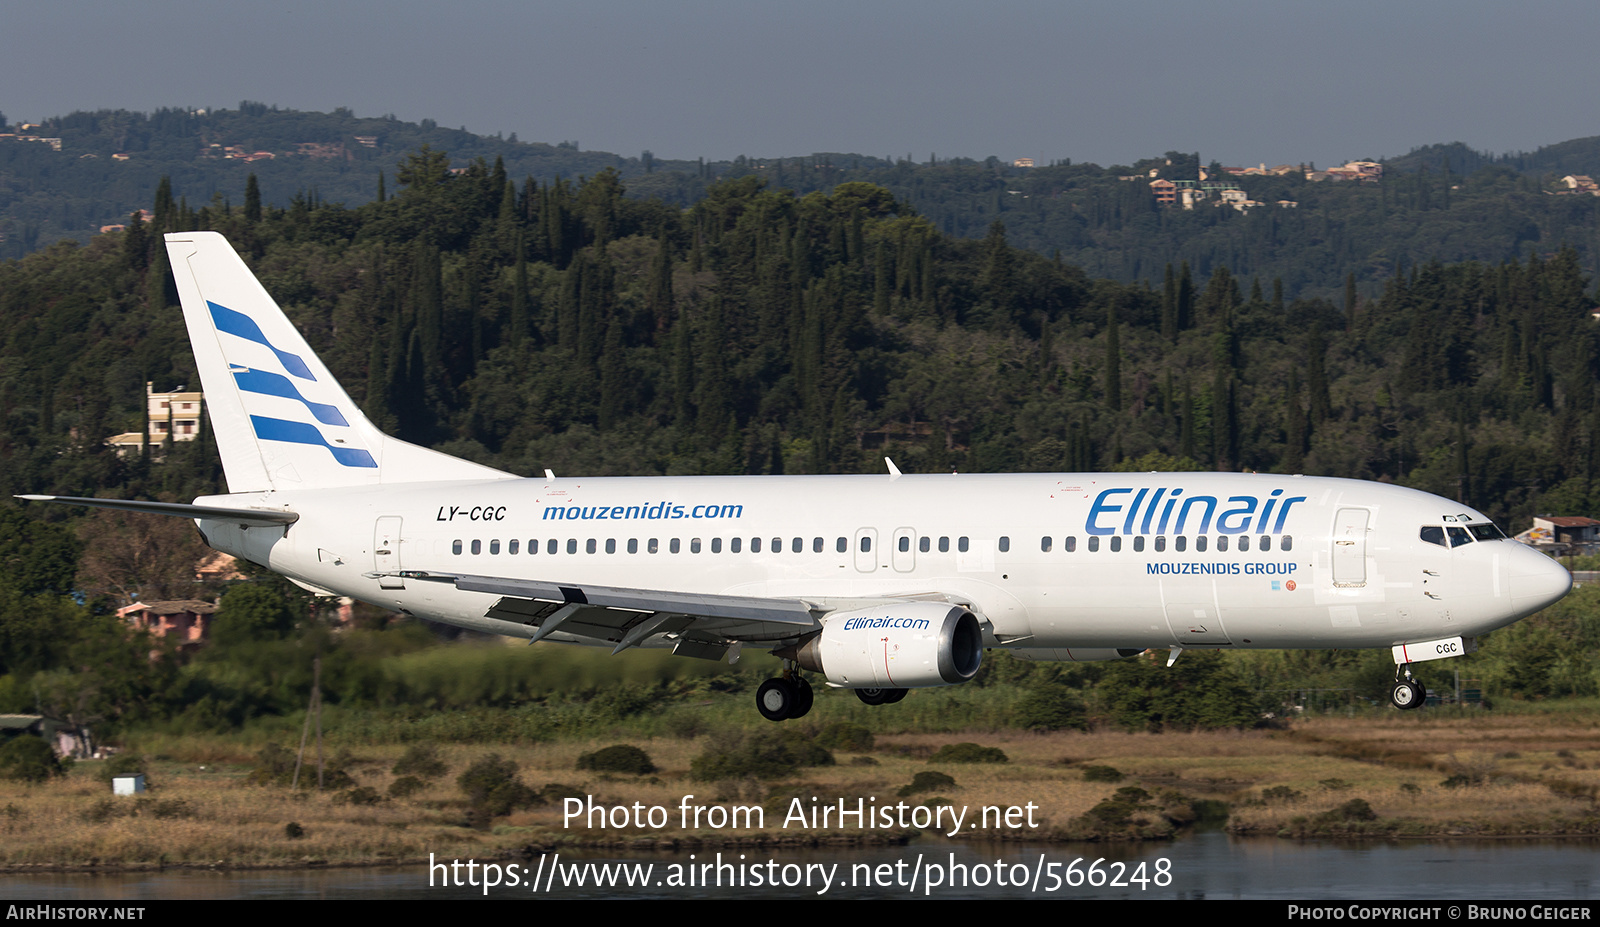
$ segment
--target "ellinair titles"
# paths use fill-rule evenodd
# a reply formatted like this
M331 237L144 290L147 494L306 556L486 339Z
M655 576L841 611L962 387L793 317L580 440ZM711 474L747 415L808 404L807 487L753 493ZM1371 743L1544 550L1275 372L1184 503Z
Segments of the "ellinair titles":
M638 646L663 647L687 658L738 660L741 648L757 647L783 660L783 672L758 687L756 708L771 721L802 717L812 708L811 679L852 691L867 704L890 705L917 688L961 684L974 678L988 648L1035 660L1118 660L1158 647L1175 659L1187 648L1390 648L1397 665L1389 697L1398 708L1419 707L1427 692L1410 674L1412 663L1471 652L1478 636L1534 613L1565 596L1572 578L1557 562L1512 540L1480 512L1448 499L1392 485L1312 477L1206 473L1112 474L903 474L890 462L880 475L610 478L523 478L394 439L369 422L222 235L210 232L170 233L165 239L229 492L186 504L36 496L32 498L193 518L211 547L268 566L316 594L354 597L391 610L484 632L526 639L606 646L616 654Z

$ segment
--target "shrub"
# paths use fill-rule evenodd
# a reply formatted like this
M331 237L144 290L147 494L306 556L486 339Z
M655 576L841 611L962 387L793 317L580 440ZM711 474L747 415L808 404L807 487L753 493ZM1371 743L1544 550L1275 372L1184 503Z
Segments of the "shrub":
M1288 786L1279 785L1265 789L1262 794L1262 801L1270 803L1286 803L1299 801L1304 797L1303 793Z
M985 747L975 743L966 742L955 744L948 744L940 748L930 759L929 763L1006 763L1010 760L1001 748Z
M30 735L18 735L0 746L0 778L31 782L41 782L61 773L61 766L49 744L41 738Z
M297 822L290 821L285 826L285 837L292 840L301 839L305 836L305 829Z
M1068 729L1087 730L1086 707L1082 699L1075 690L1065 685L1051 681L1040 681L1030 685L1016 707L1015 718L1018 725L1029 730L1051 731Z
M911 783L899 789L898 796L903 797L957 787L955 780L947 774L936 771L922 771L915 774Z
M1357 798L1344 803L1318 816L1319 821L1330 823L1348 821L1375 821L1378 817L1367 801Z
M260 751L256 766L247 777L246 781L251 784L289 787L294 781L296 753L277 744L269 744ZM331 761L324 764L322 786L328 789L345 789L356 785L353 779L343 768L339 761L340 757L336 757ZM299 771L298 787L302 789L315 789L318 784L317 766L314 756L306 758Z
M426 788L428 784L415 776L408 775L397 779L392 782L388 790L389 797L397 799L406 799Z
M433 779L443 775L448 771L447 765L439 758L437 747L430 743L412 745L398 762L392 767L392 774L403 777L408 776L424 779Z
M457 778L457 784L467 797L469 808L469 819L474 826L486 827L493 817L504 816L517 808L531 806L539 801L538 794L521 783L514 762L502 759L498 754L492 754L473 764Z
M1083 782L1119 782L1124 778L1124 774L1113 767L1102 765L1091 765L1083 768Z
M821 730L815 739L816 744L828 750L839 750L858 753L871 750L875 744L875 738L871 731L863 725L841 721L827 725Z
M97 778L107 786L111 786L116 776L144 774L147 788L152 784L147 769L146 757L140 754L128 753L119 753L104 762L97 773Z
M800 765L786 744L776 738L763 738L736 733L729 733L711 740L703 753L691 760L690 777L698 781L714 781L745 778L776 779L792 775Z
M385 799L375 788L368 786L359 786L340 793L335 799L335 803L359 806L373 806L382 803Z
M594 752L581 755L576 764L579 770L645 775L655 772L657 768L646 752L637 746L625 744L619 744Z

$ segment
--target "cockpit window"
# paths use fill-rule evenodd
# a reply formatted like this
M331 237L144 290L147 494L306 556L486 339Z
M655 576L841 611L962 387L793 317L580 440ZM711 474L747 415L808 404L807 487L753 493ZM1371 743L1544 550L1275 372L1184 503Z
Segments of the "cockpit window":
M1468 529L1476 540L1483 541L1503 539L1507 536L1493 523L1471 524Z
M1454 526L1447 526L1446 530L1448 534L1451 548L1459 547L1472 542L1472 538L1465 528Z
M1444 529L1438 526L1423 526L1420 530L1420 540L1441 546L1447 546L1445 538Z

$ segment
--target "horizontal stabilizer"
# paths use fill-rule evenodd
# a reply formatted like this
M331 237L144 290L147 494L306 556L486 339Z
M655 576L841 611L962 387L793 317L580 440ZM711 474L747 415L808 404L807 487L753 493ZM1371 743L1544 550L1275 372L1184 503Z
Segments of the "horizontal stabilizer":
M161 515L227 521L248 526L280 526L292 524L301 517L296 513L278 510L254 509L235 509L222 507L140 501L29 494L14 497L29 501L40 501Z

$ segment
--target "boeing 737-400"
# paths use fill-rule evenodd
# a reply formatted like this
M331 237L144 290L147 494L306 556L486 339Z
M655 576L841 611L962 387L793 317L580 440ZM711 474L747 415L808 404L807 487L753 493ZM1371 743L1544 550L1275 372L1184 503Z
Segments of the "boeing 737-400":
M900 474L837 476L522 478L396 440L369 423L221 234L195 231L165 236L229 491L186 505L44 496L23 497L191 517L210 546L271 568L315 593L343 596L461 627L537 641L664 647L686 657L736 660L742 646L759 647L783 659L784 673L759 687L756 707L770 720L798 718L812 707L807 671L873 705L898 701L911 689L968 682L991 647L1031 660L1111 660L1155 649L1308 648L1392 648L1396 666L1392 704L1416 709L1427 696L1409 666L1472 651L1478 637L1557 602L1570 588L1570 574L1552 559L1512 540L1478 510L1437 496L1391 485L1316 477L1218 473Z

